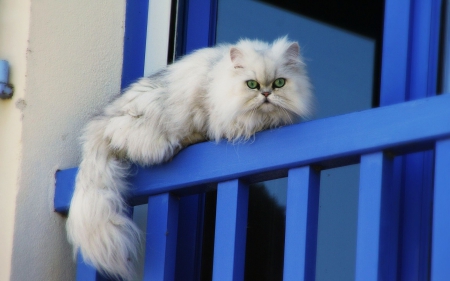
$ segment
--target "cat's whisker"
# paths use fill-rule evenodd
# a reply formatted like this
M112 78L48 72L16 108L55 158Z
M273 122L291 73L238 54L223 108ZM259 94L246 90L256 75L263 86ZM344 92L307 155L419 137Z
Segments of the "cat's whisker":
M284 108L282 108L282 110L285 114L289 121L288 125L289 124L293 124L294 123L290 115L286 109Z
M282 98L281 97L278 101L278 106L291 113L294 115L299 115L295 112L295 108L290 103L286 101Z

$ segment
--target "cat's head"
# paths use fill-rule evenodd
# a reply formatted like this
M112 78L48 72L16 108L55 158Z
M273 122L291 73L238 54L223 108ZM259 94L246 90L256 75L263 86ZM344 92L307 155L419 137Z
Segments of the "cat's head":
M229 47L227 71L228 81L227 102L228 118L234 126L243 128L243 130L236 129L233 133L226 136L227 138L248 137L257 131L268 128L294 123L302 117L307 117L311 110L311 86L305 69L305 65L300 55L300 48L297 42L291 42L285 37L276 40L271 44L258 41L242 40L235 45Z

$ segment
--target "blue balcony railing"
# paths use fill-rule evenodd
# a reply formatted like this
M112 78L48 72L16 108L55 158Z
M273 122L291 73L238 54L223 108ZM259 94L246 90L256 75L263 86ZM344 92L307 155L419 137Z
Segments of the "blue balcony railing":
M213 280L243 280L248 196L248 184L256 182L288 176L284 273L284 280L314 280L315 274L319 187L319 170L360 163L360 179L357 236L356 280L395 280L396 269L395 257L399 254L398 239L408 239L398 234L399 189L391 183L394 177L392 161L397 156L419 151L434 151L435 155L433 216L432 225L431 280L450 280L450 215L450 94L437 96L299 124L257 133L255 138L245 143L201 143L182 150L171 162L153 167L137 168L137 173L131 178L132 192L129 200L132 205L148 203L148 223L145 262L145 277L151 276L157 280L172 280L175 273L179 197L203 192L211 188L217 188L217 201L213 275ZM77 168L59 171L56 176L55 211L64 213L69 210Z

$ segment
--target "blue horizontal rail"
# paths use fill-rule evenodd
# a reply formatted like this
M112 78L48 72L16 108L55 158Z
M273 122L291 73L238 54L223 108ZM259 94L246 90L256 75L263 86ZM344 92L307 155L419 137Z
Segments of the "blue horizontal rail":
M139 167L134 177L130 179L133 189L131 203L135 205L145 203L148 196L168 192L192 192L200 186L240 178L252 182L285 176L290 168L316 164L326 167L345 165L359 162L359 155L388 149L393 152L402 153L425 148L432 148L436 140L450 137L450 94L442 95L344 115L312 121L258 133L255 138L244 143L230 143L222 142L218 144L207 142L194 145L183 150L169 163L145 168ZM56 177L55 210L59 212L68 212L77 168L58 171ZM268 173L273 171L281 171L281 173ZM257 177L264 173L265 178Z

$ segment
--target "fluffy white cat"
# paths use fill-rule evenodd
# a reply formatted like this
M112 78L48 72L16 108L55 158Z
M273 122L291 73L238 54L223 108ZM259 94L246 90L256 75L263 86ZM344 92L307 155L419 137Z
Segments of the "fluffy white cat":
M265 129L293 123L297 119L309 114L311 99L310 83L301 57L298 43L282 38L270 44L258 41L242 40L234 45L221 45L196 51L149 77L142 78L132 85L115 101L105 109L102 115L92 120L87 126L83 136L83 157L80 165L67 223L68 237L76 252L80 250L85 260L105 274L113 278L132 279L134 272L133 260L138 256L139 231L127 214L126 196L128 187L125 181L130 162L146 165L158 164L170 159L182 148L201 141L226 139L230 140L247 139L257 132Z

